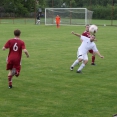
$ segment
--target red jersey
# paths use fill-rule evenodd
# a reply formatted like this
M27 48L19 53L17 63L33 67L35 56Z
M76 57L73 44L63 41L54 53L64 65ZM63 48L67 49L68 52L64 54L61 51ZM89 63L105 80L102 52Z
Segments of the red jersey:
M56 16L56 23L60 23L60 17L58 16Z
M25 49L25 44L22 40L16 38L8 40L4 47L7 48L9 48L8 60L8 64L10 62L11 63L20 64L21 59L22 55L22 49Z
M90 32L84 31L82 34L83 36L90 37Z

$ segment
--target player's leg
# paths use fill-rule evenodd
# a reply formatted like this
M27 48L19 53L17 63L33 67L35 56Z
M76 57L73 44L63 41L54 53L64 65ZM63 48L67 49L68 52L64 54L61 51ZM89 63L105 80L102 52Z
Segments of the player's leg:
M36 24L39 24L39 20L37 20Z
M9 88L12 88L12 76L13 78L12 73L12 69L13 65L8 63L7 62L6 70L9 70L8 77L8 84Z
M57 29L59 26L58 21L56 24L57 24Z
M8 83L10 90L12 87L12 80L13 76L12 75L11 70L9 70L8 77Z
M16 68L12 68L11 73L13 77L16 73Z
M95 65L95 54L93 52L92 57L92 61L91 65Z
M60 22L58 22L58 29L60 26Z
M70 68L71 72L75 66L80 62L78 61L80 60L76 59L71 66Z
M9 68L8 79L8 83L10 90L12 87L12 79L14 75L17 77L19 76L21 68L21 65L16 65L18 66L14 65L15 66L8 64L7 67L7 71Z
M36 26L38 23L38 19L36 22Z
M40 21L39 19L39 23L40 25Z
M92 55L92 60L91 65L95 65L95 53L94 55L93 50L89 50L89 53L93 54Z
M79 68L78 67L77 73L81 73L82 70L88 62L88 57L86 53L84 56L83 54L83 61Z
M16 67L16 71L15 76L18 77L20 75L21 65L17 65Z
M81 54L78 50L77 53L77 58L73 63L70 68L71 72L75 66L79 64L80 61L81 63L82 59L82 52ZM79 57L80 57L80 58L79 59Z
M21 65L21 64L18 60L15 64L15 61L11 72L12 74L12 76L14 76L18 77L20 75Z

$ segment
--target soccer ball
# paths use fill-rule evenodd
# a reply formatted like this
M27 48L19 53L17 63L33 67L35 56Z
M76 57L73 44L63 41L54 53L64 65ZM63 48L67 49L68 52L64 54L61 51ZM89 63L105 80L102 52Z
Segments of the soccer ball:
M96 25L90 25L89 30L89 31L91 34L95 34L97 32L98 28Z

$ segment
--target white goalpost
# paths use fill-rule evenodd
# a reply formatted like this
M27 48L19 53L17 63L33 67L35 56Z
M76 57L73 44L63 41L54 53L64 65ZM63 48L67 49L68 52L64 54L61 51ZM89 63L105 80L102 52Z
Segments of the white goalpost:
M45 8L45 25L55 25L55 19L56 15L59 15L61 18L61 23L59 24L64 25L82 25L91 24L92 17L93 13L93 11L91 11L86 8Z

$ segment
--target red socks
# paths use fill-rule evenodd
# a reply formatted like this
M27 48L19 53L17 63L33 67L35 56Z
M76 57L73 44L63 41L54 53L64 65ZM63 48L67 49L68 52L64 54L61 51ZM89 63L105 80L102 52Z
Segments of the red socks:
M12 75L10 76L8 76L8 82L9 86L12 86Z
M92 56L92 63L96 62L95 61L95 56Z

